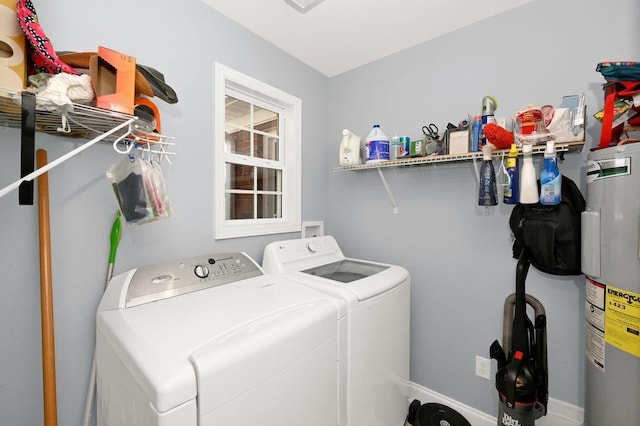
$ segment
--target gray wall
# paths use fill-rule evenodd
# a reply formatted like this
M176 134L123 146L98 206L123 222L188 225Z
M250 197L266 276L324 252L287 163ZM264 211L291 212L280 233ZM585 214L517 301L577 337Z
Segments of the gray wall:
M105 1L64 0L55 2L34 1L42 25L57 50L94 51L101 45L136 57L140 63L152 66L164 73L167 81L178 92L179 102L172 106L156 98L162 113L163 133L175 137L177 157L163 167L175 218L124 229L116 261L116 274L140 265L200 254L243 250L260 262L265 244L277 239L298 237L299 233L218 241L213 240L213 127L214 65L217 61L301 98L303 103L302 185L306 190L302 197L303 220L325 219L327 215L327 148L326 117L328 113L328 78L310 68L219 14L199 0L163 2L148 0L129 2L123 0ZM50 172L53 275L58 395L58 417L60 425L80 425L94 345L95 311L103 290L109 250L109 234L117 206L104 170L122 158L107 144L99 144ZM0 277L0 425L31 426L42 424L40 313L37 206L19 206L17 191L0 199ZM1 128L3 152L0 161L0 185L9 184L19 177L19 131ZM36 143L47 150L51 161L80 143L38 134Z
M329 195L331 207L326 225L348 255L404 265L412 275L411 334L411 378L414 382L494 415L498 399L492 382L474 376L475 355L488 356L489 344L502 334L502 308L505 297L514 291L515 260L511 256L511 243L508 222L511 207L503 205L487 210L477 207L477 184L473 163L390 169L383 171L400 210L396 216L376 171L343 171L329 173ZM432 122L443 128L449 122L456 123L468 114L480 114L482 97L491 94L499 100L496 115L510 116L530 103L559 105L563 95L585 94L589 124L586 147L582 153L568 155L559 168L584 189L585 163L589 148L596 147L600 127L591 116L602 106L602 76L594 70L599 61L638 58L638 24L640 5L632 0L618 1L614 7L598 0L566 1L539 0L331 79L329 167L337 166L340 131L346 127L365 138L374 122L388 134L419 136L422 125ZM526 290L541 300L547 310L550 396L582 407L584 386L583 321L584 278L550 276L530 269ZM542 158L535 158L538 168Z
M373 123L378 121L386 132L418 135L422 124L456 122L468 113L478 113L483 95L492 94L499 100L498 114L509 115L527 103L558 103L563 95L586 93L589 117L601 103L601 76L594 71L596 62L609 59L632 59L638 56L637 39L638 5L632 0L620 0L612 11L600 1L539 1L329 80L195 0L159 4L151 0L106 2L68 0L35 3L42 25L58 50L95 50L99 44L137 57L138 61L160 69L181 98L177 105L156 101L162 112L164 133L175 136L177 156L164 169L175 218L124 230L116 263L116 274L144 264L203 253L243 250L260 262L266 242L297 237L298 233L223 241L213 241L212 147L213 121L213 67L216 60L303 99L303 220L325 220L325 231L336 236L347 255L402 264L412 273L412 381L493 414L496 406L492 383L473 376L475 354L487 355L488 345L501 335L502 300L513 290L514 261L511 257L507 220L510 209L504 206L490 209L488 216L476 206L476 182L472 164L391 170L384 173L401 209L395 216L375 172L331 172L337 161L340 132L345 126L364 137ZM59 425L80 425L93 350L95 310L104 286L110 229L117 205L103 171L120 159L107 144L94 147L49 173L50 184ZM18 206L16 192L0 199L1 262L0 269L0 424L38 426L42 418L37 207ZM552 397L581 406L583 389L582 320L583 279L553 277L531 271L527 286L544 303L548 313ZM4 151L0 161L0 186L18 178L18 130L0 129ZM50 160L75 147L79 142L38 134L37 145L48 149ZM586 152L567 156L561 170L583 186ZM599 127L590 122L587 146L593 146Z

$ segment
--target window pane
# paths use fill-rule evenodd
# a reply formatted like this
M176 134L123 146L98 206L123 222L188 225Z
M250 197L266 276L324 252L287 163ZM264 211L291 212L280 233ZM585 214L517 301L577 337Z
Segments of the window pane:
M251 194L241 194L229 193L225 195L227 210L225 215L227 220L246 219L253 219L254 205L254 196Z
M258 218L281 218L282 216L281 195L269 194L259 194L257 198L258 206L257 204L258 209L257 210Z
M225 134L225 152L244 155L249 156L251 155L251 134L249 131L241 130L236 130Z
M227 95L225 98L225 114L226 132L231 132L239 127L251 128L251 104ZM229 126L230 123L234 126Z
M254 190L254 167L239 164L227 163L227 167L228 177L226 187L227 190Z
M259 134L255 134L255 144L254 146L255 150L254 155L255 157L278 161L279 157L279 139L275 137L267 136Z
M257 189L260 191L282 191L281 181L282 183L282 171L273 169L257 167Z
M275 112L268 110L258 106L254 106L254 128L261 131L273 134L273 135L278 136L278 125L279 115Z

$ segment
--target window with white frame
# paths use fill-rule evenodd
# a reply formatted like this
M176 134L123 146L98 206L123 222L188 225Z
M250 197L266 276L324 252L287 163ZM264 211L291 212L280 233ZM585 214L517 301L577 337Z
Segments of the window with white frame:
M215 238L219 239L299 231L301 224L301 199L300 168L301 148L301 100L269 85L217 63L215 71L215 159L214 163L215 213Z

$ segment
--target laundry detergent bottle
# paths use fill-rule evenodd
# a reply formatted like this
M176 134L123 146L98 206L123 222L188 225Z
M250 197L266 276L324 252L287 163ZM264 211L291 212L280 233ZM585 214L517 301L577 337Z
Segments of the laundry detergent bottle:
M504 190L503 195L503 202L506 204L517 204L519 199L519 181L518 158L518 151L515 143L511 145L511 146L506 163L507 185Z
M526 143L522 145L523 163L520 172L520 187L519 202L523 204L536 204L539 200L539 195L537 183L537 175L535 167L533 163L532 154L532 150L533 148L531 144Z
M344 128L342 132L343 137L340 145L339 160L340 166L350 166L359 165L361 162L361 138L349 130Z
M366 156L365 163L376 163L390 160L390 140L382 131L379 124L375 124L366 139Z
M488 144L483 147L483 159L480 174L478 205L483 206L494 206L498 204L497 193L497 188L495 172L492 160L492 144Z
M558 167L554 141L547 141L544 157L544 167L540 174L540 203L546 205L556 205L561 203L561 185L562 177Z

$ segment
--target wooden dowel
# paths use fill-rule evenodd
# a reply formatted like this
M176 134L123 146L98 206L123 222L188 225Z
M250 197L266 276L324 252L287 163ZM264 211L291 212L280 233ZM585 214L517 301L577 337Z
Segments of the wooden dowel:
M43 173L38 179L38 204L39 226L40 256L41 319L42 337L42 364L43 380L44 426L57 426L57 409L56 386L54 327L52 281L51 253L50 230L49 199L48 173ZM47 154L45 150L39 149L36 153L37 166L39 168L47 164Z

